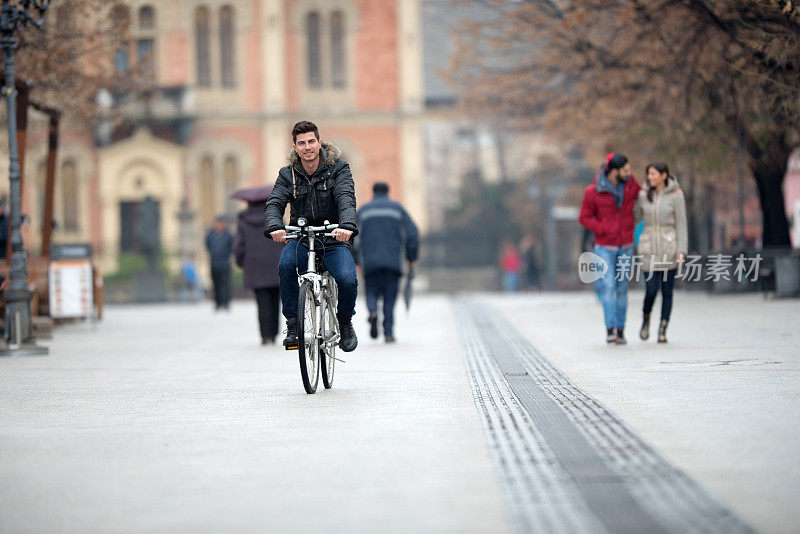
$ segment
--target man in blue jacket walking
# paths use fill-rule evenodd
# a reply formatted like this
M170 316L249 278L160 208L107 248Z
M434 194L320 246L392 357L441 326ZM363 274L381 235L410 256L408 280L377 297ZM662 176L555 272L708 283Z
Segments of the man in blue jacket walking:
M403 251L409 268L413 268L418 256L418 229L402 206L388 198L389 186L385 183L376 183L373 187L374 199L357 211L357 225L360 230L359 243L359 253L365 280L367 305L369 312L370 335L373 339L378 337L378 299L383 298L383 329L386 342L391 343L395 341L393 333L393 312L403 268Z
M214 297L216 310L229 309L231 297L231 263L230 259L232 254L234 237L228 229L225 216L217 216L213 226L206 235L206 247L209 253L211 274L214 291Z

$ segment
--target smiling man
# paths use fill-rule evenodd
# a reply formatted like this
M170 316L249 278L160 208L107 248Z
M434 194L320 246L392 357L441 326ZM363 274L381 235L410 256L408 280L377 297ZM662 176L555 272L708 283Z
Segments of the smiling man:
M627 157L622 154L610 154L607 162L596 176L594 182L585 189L579 220L582 225L595 235L594 253L605 261L609 268L595 283L595 288L602 304L607 334L606 340L608 344L625 345L624 329L626 320L628 284L631 274L634 238L634 207L641 187L633 176Z
M341 333L340 348L348 353L357 347L357 338L352 326L357 292L357 278L355 265L351 250L353 237L357 234L355 189L350 167L333 144L320 140L318 127L310 121L301 121L294 125L292 132L293 147L289 157L290 164L280 169L276 184L265 206L266 224L265 235L278 242L285 242L286 231L283 222L283 216L287 203L291 206L290 225L296 225L299 218L306 218L311 226L323 225L325 221L340 224L334 231L335 237L324 237L321 254L324 265L337 282L339 299L337 312ZM293 240L284 247L279 264L280 290L284 316L287 321L287 335L283 343L285 347L294 347L298 344L297 323L299 285L298 276L306 271L308 255L307 248Z

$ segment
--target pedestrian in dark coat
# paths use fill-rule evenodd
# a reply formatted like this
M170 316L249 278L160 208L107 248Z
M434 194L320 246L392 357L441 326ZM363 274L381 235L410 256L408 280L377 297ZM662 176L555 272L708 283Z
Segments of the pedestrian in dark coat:
M402 206L388 198L389 185L377 182L373 187L374 199L362 207L357 214L357 224L360 231L358 248L365 279L367 305L369 312L370 334L373 339L378 336L378 299L383 298L383 331L387 342L393 342L393 312L403 268L403 259L408 262L409 268L413 268L418 256L418 229Z
M519 247L521 257L523 265L524 279L524 286L527 290L540 289L539 269L535 243L535 237L531 234L527 234L522 240Z
M228 309L231 298L231 265L230 261L233 245L233 236L227 227L225 218L221 216L215 220L214 225L208 232L206 236L206 247L209 253L215 305L216 309Z
M262 345L274 343L278 332L280 301L278 265L284 246L263 236L263 203L254 202L248 204L247 208L238 214L237 231L234 241L234 253L236 264L244 270L244 286L254 291L258 312L258 319Z

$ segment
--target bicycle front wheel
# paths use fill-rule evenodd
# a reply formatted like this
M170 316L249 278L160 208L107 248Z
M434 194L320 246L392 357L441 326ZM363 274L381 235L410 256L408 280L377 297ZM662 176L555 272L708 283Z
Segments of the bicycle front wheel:
M309 394L315 393L318 384L320 359L318 335L319 331L317 308L312 286L309 281L303 281L300 287L299 295L298 320L298 347L301 375L305 391Z
M320 355L321 369L323 384L326 389L330 389L333 384L336 345L337 345L336 337L339 331L336 315L336 306L335 297L332 296L324 299L322 310L322 316L320 321L322 329L322 337L325 343Z

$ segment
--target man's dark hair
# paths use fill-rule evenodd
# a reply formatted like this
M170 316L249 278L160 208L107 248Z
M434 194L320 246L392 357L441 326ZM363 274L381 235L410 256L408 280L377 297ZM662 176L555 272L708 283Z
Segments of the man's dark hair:
M609 171L616 169L620 169L625 166L628 162L628 158L624 155L617 152L608 162L607 167L607 171L611 172Z
M382 182L378 182L373 185L373 193L376 194L388 194L389 190L389 185L386 183Z
M308 121L300 121L294 125L291 132L294 143L298 135L305 133L312 132L314 133L317 140L320 138L318 129L316 125L312 122Z

